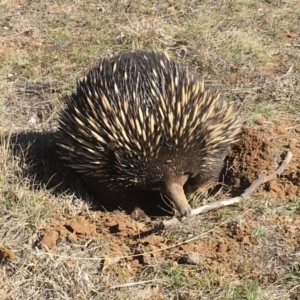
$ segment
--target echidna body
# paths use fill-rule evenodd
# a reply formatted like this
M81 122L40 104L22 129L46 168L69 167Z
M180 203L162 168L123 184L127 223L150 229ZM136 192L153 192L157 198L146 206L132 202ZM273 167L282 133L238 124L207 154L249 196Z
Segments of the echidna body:
M188 215L191 209L186 196L195 191L204 183L217 177L230 144L235 141L240 129L240 123L233 105L204 87L203 78L190 72L186 67L170 59L165 55L148 52L138 51L130 53L124 53L103 60L89 71L82 80L78 81L76 91L67 101L66 107L60 114L57 146L58 145L60 156L68 166L80 173L94 178L109 189L121 192L125 189L145 189L158 190L171 198L182 215Z

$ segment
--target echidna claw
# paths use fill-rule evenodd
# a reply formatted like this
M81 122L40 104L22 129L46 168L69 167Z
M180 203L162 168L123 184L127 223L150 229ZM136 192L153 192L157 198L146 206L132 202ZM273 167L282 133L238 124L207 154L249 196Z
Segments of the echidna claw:
M187 217L191 216L191 212L192 210L189 204L187 202L187 206L183 208L181 207L180 209L178 206L178 209L181 215L181 217Z

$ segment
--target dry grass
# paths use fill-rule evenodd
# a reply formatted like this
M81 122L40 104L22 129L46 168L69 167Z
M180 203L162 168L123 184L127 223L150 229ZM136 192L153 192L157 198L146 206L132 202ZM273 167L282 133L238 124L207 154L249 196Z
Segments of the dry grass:
M229 226L244 227L251 244L238 248L231 258L225 255L205 256L206 261L199 265L178 264L178 256L185 248L177 247L173 255L172 249L148 256L139 267L130 260L118 256L140 254L139 250L152 251L151 244L140 250L132 237L128 239L129 244L117 244L118 239L104 230L106 223L88 203L71 194L57 194L25 175L33 173L44 164L31 164L25 158L27 149L40 135L55 131L57 114L63 104L63 98L72 92L77 78L99 58L122 51L141 49L151 49L168 52L171 56L187 64L194 70L204 74L208 83L219 88L227 98L241 105L242 113L251 125L262 115L268 121L300 118L299 51L299 21L300 9L298 0L282 1L258 1L252 0L230 1L79 1L0 1L0 133L14 136L22 131L26 141L23 151L14 151L15 138L2 139L0 150L0 261L0 299L240 299L259 300L300 299L300 247L291 242L293 233L287 237L284 231L289 221L280 219L282 211L293 221L299 220L300 199L286 199L281 205L275 204L265 195L259 195L256 199L237 208L226 208L175 228L166 233L158 232L170 243L195 239L186 245L205 251L210 239L226 240L230 235ZM77 217L82 216L97 226L98 235L90 238L74 240L71 235L58 241L55 249L39 249L38 243L44 230ZM108 217L118 219L123 213L114 212ZM228 267L221 271L216 268L217 263ZM232 246L237 241L232 237Z

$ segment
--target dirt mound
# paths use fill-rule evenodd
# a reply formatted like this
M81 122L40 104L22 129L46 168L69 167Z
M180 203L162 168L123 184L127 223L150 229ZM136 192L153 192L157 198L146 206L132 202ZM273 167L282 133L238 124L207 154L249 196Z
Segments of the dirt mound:
M226 167L223 173L224 180L231 190L235 190L240 193L245 189L256 179L259 174L266 175L271 173L278 168L287 150L289 150L294 154L291 162L281 177L274 181L268 183L260 189L270 193L266 196L278 199L293 199L300 195L300 140L296 138L299 132L296 132L297 126L293 127L289 126L287 122L282 122L279 124L270 125L268 124L258 129L250 128L245 128L242 133L240 142L233 146L228 155L225 161Z

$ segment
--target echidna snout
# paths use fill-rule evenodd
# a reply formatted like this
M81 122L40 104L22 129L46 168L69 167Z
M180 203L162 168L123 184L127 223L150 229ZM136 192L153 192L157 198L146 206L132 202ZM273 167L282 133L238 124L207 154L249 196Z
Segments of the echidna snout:
M187 175L183 175L179 177L172 181L167 183L165 192L167 196L169 196L173 201L177 209L183 217L184 216L189 216L191 212L191 208L187 200L183 187L187 180L188 180L188 176Z
M70 167L87 178L92 178L107 190L119 193L129 190L157 190L171 198L182 215L189 215L191 210L187 197L208 181L217 179L230 144L236 140L241 126L234 106L214 92L205 87L203 80L200 76L191 72L187 68L164 55L151 52L136 51L129 53L123 53L103 60L86 73L85 77L77 82L77 91L67 100L66 106L60 114L57 136L58 151L61 159Z

